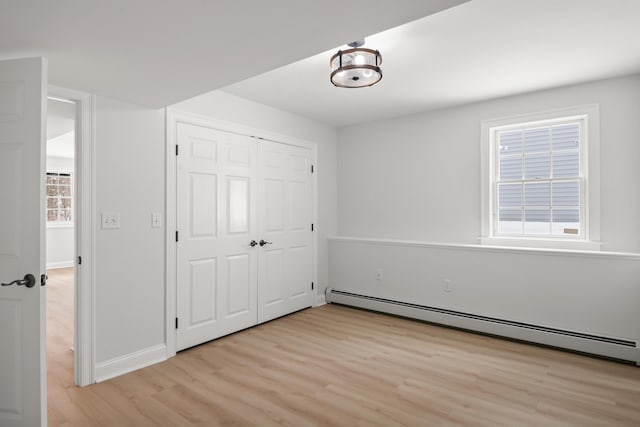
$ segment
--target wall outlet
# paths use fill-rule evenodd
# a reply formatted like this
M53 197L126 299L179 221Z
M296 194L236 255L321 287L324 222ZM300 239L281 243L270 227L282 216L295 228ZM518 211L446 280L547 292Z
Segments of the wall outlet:
M447 292L451 292L452 291L451 280L449 279L443 279L443 291Z
M158 212L154 212L153 214L152 212L152 220L151 224L152 228L161 228L162 226L162 214Z
M375 279L378 281L382 281L383 277L383 273L381 269L377 269L379 270L376 270Z
M120 229L120 212L103 212L101 216L101 229Z

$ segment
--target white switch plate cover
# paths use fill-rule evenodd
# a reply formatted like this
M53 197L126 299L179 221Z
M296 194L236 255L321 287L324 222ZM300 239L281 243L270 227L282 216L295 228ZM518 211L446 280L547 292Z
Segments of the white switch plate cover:
M103 212L101 220L102 229L120 229L120 212Z
M153 214L152 212L152 228L161 228L162 226L162 214L158 212L154 212Z

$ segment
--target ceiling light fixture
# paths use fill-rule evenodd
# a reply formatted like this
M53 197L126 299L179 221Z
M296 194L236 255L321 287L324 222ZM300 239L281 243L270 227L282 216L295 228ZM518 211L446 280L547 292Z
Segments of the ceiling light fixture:
M330 64L332 71L330 77L332 84L337 87L352 88L368 87L378 83L382 78L382 71L379 65L383 62L379 51L360 47L364 45L364 39L347 44L352 48L344 50L340 50L331 57Z

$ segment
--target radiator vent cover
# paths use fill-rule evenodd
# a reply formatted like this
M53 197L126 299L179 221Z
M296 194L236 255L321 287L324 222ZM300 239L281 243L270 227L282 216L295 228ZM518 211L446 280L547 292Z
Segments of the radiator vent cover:
M637 350L635 341L597 335L508 320L422 305L375 297L327 288L326 293L327 303L335 303L378 311L474 331L552 346L611 358L639 363L640 351Z

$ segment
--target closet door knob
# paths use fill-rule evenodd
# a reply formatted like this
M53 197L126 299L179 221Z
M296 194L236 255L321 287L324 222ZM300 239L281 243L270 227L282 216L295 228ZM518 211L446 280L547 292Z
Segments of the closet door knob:
M268 242L264 240L260 240L259 245L260 243L261 248L263 246L272 244L272 242Z
M249 244L249 246L254 247L259 244L254 240L252 240Z

